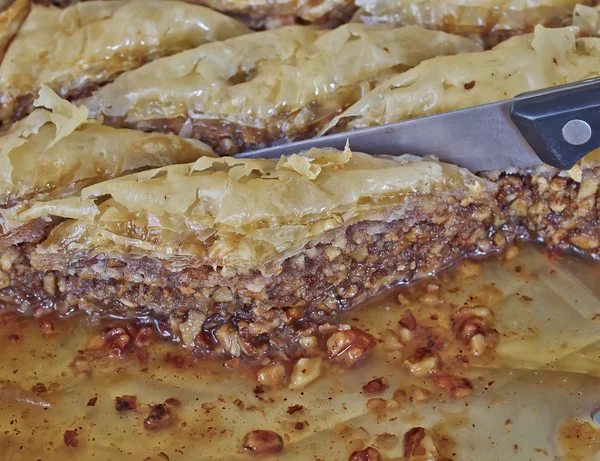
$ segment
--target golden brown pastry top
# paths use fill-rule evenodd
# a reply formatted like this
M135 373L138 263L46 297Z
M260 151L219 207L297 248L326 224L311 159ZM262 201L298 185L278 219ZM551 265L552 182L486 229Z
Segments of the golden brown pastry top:
M393 157L376 157L352 152L347 148L344 152L317 149L277 160L222 158L218 159L202 158L190 165L178 165L132 175L94 185L83 190L80 198L72 198L34 206L19 217L24 221L49 214L73 219L55 230L40 251L47 253L72 253L81 250L106 254L126 252L133 256L143 254L170 260L171 265L187 259L189 264L223 266L238 269L259 268L267 272L275 271L282 260L299 252L309 241L322 241L337 229L364 220L390 221L407 217L411 213L406 200L411 197L432 196L444 200L451 195L459 200L463 197L491 197L495 189L493 185L458 167L412 156Z
M525 92L578 81L600 75L600 38L576 38L577 28L571 27L567 28L547 29L542 26L537 26L534 34L514 37L487 51L431 59L408 71L384 82L336 118L321 133L325 133L331 130L349 130L390 123L412 118L508 99Z
M296 126L310 121L314 110L329 115L340 109L339 101L328 110L327 101L334 93L339 95L346 91L352 102L370 89L368 82L402 71L436 55L479 50L479 46L473 42L461 37L424 29L418 26L392 29L387 27L358 24L349 24L330 31L307 26L293 26L247 35L222 42L212 43L159 60L121 76L114 82L99 90L87 103L93 115L105 114L111 116L125 117L129 123L155 119L170 119L182 116L197 120L219 120L266 129L271 118L292 114L295 118L285 130L293 132Z
M594 3L595 0L447 0L356 0L356 5L362 8L356 15L358 19L367 23L374 23L399 25L416 24L453 33L486 35L492 33L518 33L529 32L537 24L557 26L567 25L574 7L579 3Z
M202 143L177 137L173 135L153 134L132 130L120 130L104 126L87 118L88 112L85 107L78 108L61 99L47 87L43 87L35 104L39 108L24 119L12 125L9 131L0 140L0 212L5 218L5 225L10 227L15 214L24 209L33 201L44 201L74 195L84 187L99 181L142 169L193 161L204 155L214 156L212 150Z
M64 9L35 5L8 50L5 59L0 66L0 117L7 119L11 114L13 99L21 95L35 95L42 84L47 84L62 96L77 94L87 88L104 83L124 71L136 68L150 60L194 47L207 42L226 39L249 32L240 22L204 7L176 1L156 0L114 0L83 2Z

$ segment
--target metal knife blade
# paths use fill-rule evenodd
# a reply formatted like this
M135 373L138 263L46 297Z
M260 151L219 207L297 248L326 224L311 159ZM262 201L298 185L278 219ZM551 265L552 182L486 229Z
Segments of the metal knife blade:
M485 170L537 165L542 163L530 146L510 119L510 102L503 101L495 103L419 118L391 124L342 133L244 153L237 156L247 158L272 158L300 152L314 147L343 149L347 141L351 150L377 155L394 155L411 154L421 156L431 155L443 161L463 167L475 172Z
M466 168L474 172L515 167L530 167L545 163L541 159L547 159L547 164L568 169L587 153L600 146L600 79L596 78L572 84L559 86L523 94L512 99L355 131L346 132L242 153L235 156L241 158L273 158L300 152L314 147L343 149L347 142L352 150L377 155L394 155L411 154L421 156L434 156L442 161ZM560 128L571 120L583 121L594 128L587 142L574 145ZM537 146L537 154L530 144Z

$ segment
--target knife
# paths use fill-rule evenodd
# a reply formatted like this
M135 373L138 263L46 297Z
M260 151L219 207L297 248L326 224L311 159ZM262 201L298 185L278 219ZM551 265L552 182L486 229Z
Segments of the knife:
M570 169L587 154L600 146L600 77L583 81L525 93L512 99L408 120L385 125L310 139L243 153L235 156L241 158L274 158L300 152L314 147L343 149L347 141L351 149L375 155L401 155L407 153L422 156L430 155L468 169L474 172L515 167L528 167L545 164L562 169Z

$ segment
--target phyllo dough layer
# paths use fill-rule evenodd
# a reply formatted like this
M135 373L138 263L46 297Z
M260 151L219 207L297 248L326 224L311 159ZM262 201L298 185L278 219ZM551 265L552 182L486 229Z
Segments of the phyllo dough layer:
M197 336L215 338L218 343L202 346L223 348L230 354L256 356L272 333L301 322L314 326L389 286L435 272L464 256L491 252L504 246L508 236L497 229L502 225L494 200L497 187L455 166L409 156L391 158L355 153L313 149L309 152L277 160L200 159L193 164L167 167L102 183L82 190L82 196L34 206L19 217L25 221L50 215L66 218L32 254L33 266L52 281L49 291L40 289L38 296L50 305L63 303L71 307L122 315L146 315L166 321L176 331L186 331L184 340L192 347Z
M430 28L468 36L478 36L484 39L487 44L492 46L513 35L531 32L537 24L553 27L565 26L570 23L573 8L578 4L594 5L598 0L507 0L452 0L448 1L432 0L356 0L356 5L362 8L356 16L365 23L400 25L420 25Z
M5 122L20 118L28 113L32 108L31 104L42 84L48 85L63 97L70 99L81 96L110 81L122 72L137 68L149 61L195 47L207 42L226 39L250 32L244 25L233 19L204 7L176 1L158 0L142 0L128 1L114 0L85 2L63 10L35 5L11 44L0 66L0 121Z
M151 131L169 131L202 140L224 154L233 154L243 150L311 136L341 111L359 99L384 78L400 73L433 56L480 50L479 46L468 39L422 28L418 26L396 29L358 24L351 24L329 31L303 26L294 26L247 35L222 42L208 44L154 62L134 71L124 74L94 94L87 104L95 116L104 115L105 123Z

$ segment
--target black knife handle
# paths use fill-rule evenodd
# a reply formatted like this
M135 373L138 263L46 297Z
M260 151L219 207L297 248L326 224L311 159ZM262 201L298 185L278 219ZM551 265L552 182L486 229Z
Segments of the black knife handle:
M511 104L510 117L525 139L544 163L562 169L570 169L588 153L600 147L600 77L581 82L556 88L552 92L539 94L524 94Z

